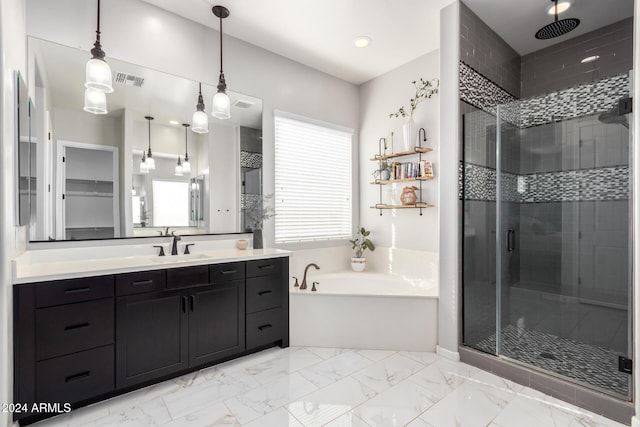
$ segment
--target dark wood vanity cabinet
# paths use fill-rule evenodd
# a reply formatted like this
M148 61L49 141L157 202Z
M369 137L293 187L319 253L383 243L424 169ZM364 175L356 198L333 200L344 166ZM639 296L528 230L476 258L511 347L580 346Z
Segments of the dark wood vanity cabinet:
M270 259L167 269L19 285L14 286L15 403L70 403L75 407L144 385L274 345L289 346L288 317L288 258ZM14 413L14 419L26 424L52 414Z

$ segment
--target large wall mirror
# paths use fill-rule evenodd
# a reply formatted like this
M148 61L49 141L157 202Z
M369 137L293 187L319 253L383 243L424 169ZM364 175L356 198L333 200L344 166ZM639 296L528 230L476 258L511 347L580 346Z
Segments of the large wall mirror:
M195 133L190 127L199 92L198 82L110 58L109 63L113 73L114 92L106 95L108 113L92 114L84 111L84 70L90 53L29 36L29 80L34 86L36 129L32 177L38 176L40 185L29 187L31 223L29 232L31 241L54 240L78 240L161 235L168 231L183 234L240 232L259 225L248 219L256 216L252 210L261 210L262 190L261 179L262 157L262 101L254 97L228 91L232 104L231 119L221 120L209 116L209 133ZM211 99L217 88L202 83L205 111L211 111ZM147 157L150 148L156 169L146 171L141 166L143 155ZM180 174L176 169L179 159L182 166L187 153L191 171Z

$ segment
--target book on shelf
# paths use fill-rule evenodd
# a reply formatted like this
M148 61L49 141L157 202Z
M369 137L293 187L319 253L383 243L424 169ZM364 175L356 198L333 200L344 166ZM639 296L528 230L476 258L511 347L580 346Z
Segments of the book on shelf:
M392 162L391 167L391 176L393 180L413 179L424 178L433 178L433 168L431 162L423 160L419 162Z

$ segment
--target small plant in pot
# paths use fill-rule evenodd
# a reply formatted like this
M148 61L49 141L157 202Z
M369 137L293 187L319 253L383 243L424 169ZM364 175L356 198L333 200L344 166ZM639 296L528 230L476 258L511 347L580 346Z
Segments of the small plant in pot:
M351 267L353 271L360 272L365 270L366 264L366 258L363 257L364 251L368 249L371 251L375 251L375 246L372 241L367 238L371 232L366 230L363 226L357 230L357 234L356 238L350 241L352 247L355 251L355 257L351 257Z

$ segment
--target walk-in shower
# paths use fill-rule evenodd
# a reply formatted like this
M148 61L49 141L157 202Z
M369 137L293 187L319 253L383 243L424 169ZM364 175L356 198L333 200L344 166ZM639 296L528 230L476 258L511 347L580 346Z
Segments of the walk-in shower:
M464 345L623 399L631 399L631 375L626 370L631 354L631 149L630 111L633 17L599 26L582 19L589 32L533 52L519 53L489 28L478 15L464 5L462 9L460 80L463 146L461 199L463 207L463 341ZM597 54L601 59L596 63L580 63L581 58ZM489 68L487 56L504 60L502 64Z

